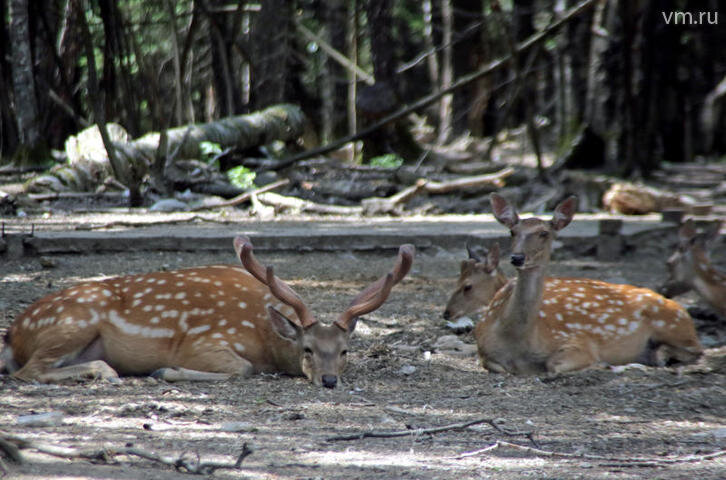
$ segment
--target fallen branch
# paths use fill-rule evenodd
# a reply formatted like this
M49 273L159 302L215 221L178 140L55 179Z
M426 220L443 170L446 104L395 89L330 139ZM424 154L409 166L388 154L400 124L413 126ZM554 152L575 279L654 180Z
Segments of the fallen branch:
M277 209L289 209L298 212L316 213L338 215L360 215L363 211L362 207L354 206L347 206L323 204L295 197L281 195L273 193L265 193L265 194L256 195L261 204L274 207Z
M242 450L234 462L202 461L198 454L190 455L183 453L177 457L161 455L135 447L126 447L122 448L106 447L87 449L79 449L36 443L13 435L3 434L0 438L4 444L14 445L17 450L24 449L31 449L44 454L67 459L79 459L99 461L105 463L116 463L116 456L134 456L172 467L179 471L195 474L208 475L219 469L228 469L239 470L244 459L254 451L245 442L242 446Z
M550 451L516 444L500 440L489 446L471 452L467 452L451 458L460 459L488 453L500 448L510 448L515 450L533 454L541 457L579 459L591 460L605 462L617 463L621 466L635 466L652 467L684 463L690 463L713 459L726 455L726 450L722 450L702 455L690 455L678 457L656 458L632 457L617 457L560 452Z
M496 419L488 418L481 418L471 421L451 424L437 427L412 429L400 431L366 431L355 434L334 436L326 439L327 442L358 440L366 438L391 438L409 436L416 436L429 435L454 430L462 430L472 426L484 423L488 424L500 432L510 435L523 435L531 438L532 432L509 431L504 429L498 425Z
M493 173L459 178L454 180L443 182L437 182L427 181L425 187L425 192L432 194L442 194L457 190L472 188L476 188L488 186L496 189L504 186L503 180L507 177L512 175L515 171L512 167L508 167Z
M243 193L229 200L211 204L202 205L190 208L188 211L196 211L212 209L235 206L248 201L254 196L273 190L288 184L290 180L284 179L264 186L252 191Z
M52 192L50 193L27 194L28 198L35 201L44 201L66 199L87 199L94 198L98 199L103 198L117 200L125 197L125 192Z

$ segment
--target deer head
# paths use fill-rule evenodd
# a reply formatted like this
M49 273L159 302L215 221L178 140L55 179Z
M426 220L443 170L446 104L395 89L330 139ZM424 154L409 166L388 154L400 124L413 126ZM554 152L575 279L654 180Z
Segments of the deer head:
M414 245L407 244L400 247L397 260L392 271L367 287L352 301L347 309L331 324L324 324L318 321L292 288L276 277L271 266L263 267L254 257L252 244L247 237L239 236L234 239L234 247L243 265L253 276L266 285L277 299L293 308L297 318L288 317L271 306L267 307L270 322L277 334L282 338L290 342L292 347L298 351L301 370L314 384L334 389L346 364L350 335L354 331L358 317L377 309L385 302L393 286L402 280L411 268L415 250Z
M513 266L518 269L528 269L546 266L550 259L552 242L557 232L567 226L574 216L576 208L576 197L571 196L557 205L553 217L549 222L534 217L520 220L514 207L502 197L492 192L490 197L494 215L498 221L509 228L512 236L512 251L510 259Z
M483 249L481 255L475 253L467 244L468 259L461 262L460 273L456 289L452 294L443 313L444 320L456 319L460 317L470 315L488 305L494 295L508 280L499 267L499 245L495 243L489 250Z

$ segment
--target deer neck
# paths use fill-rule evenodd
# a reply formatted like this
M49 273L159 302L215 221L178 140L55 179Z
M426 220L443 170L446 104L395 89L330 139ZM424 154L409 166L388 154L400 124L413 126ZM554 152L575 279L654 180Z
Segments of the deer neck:
M501 324L502 331L520 338L530 332L534 326L542 300L543 294L546 266L538 266L518 270L516 282L508 303L505 317Z
M271 364L259 369L264 372L284 372L291 375L303 375L301 365L302 348L299 344L299 342L295 342L281 338L274 332L270 332L273 340L268 342L268 348L270 363Z

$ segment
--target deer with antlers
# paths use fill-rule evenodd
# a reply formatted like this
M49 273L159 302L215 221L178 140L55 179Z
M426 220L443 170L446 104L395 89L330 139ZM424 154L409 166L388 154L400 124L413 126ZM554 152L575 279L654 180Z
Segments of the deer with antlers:
M454 320L458 318L482 313L488 306L491 300L499 289L507 283L508 279L499 266L499 258L500 254L499 245L495 243L490 249L483 249L481 254L477 254L467 243L468 259L461 261L460 273L456 288L450 297L443 313L443 319L448 320Z
M557 206L550 221L534 218L520 219L513 205L497 194L491 194L491 200L495 218L510 229L512 236L511 262L517 271L517 277L498 291L485 315L475 328L475 336L482 365L490 371L523 374L547 372L557 373L587 368L602 362L609 364L643 363L653 365L665 365L673 361L687 362L696 360L702 352L692 320L683 307L648 289L581 278L550 278L545 290L545 273L550 260L553 239L557 233L571 222L575 212L576 197L569 197Z
M679 241L677 249L667 261L669 277L665 284L658 290L668 297L674 296L694 290L708 303L723 316L726 317L726 274L717 270L711 263L709 256L709 252L719 236L721 222L715 222L711 224L702 232L698 231L693 220L689 219L678 229Z
M244 267L220 265L121 277L81 284L40 299L15 319L9 329L0 362L16 378L29 381L52 382L85 377L115 378L119 375L152 375L169 381L188 380L224 380L234 375L247 376L257 372L276 372L306 376L315 384L334 389L345 366L349 339L358 317L379 308L388 297L393 286L402 280L411 268L415 250L412 245L401 245L393 270L363 290L332 324L319 323L293 289L276 277L272 267L263 267L254 257L252 244L246 236L234 238L234 248Z

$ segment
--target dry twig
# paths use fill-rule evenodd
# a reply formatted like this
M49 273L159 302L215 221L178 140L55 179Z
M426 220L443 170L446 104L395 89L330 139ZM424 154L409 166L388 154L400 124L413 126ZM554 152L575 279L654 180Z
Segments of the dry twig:
M451 458L460 459L485 454L501 448L509 448L543 457L589 460L598 461L625 467L653 467L685 463L690 463L713 459L726 455L726 450L720 450L709 454L697 455L691 455L676 457L653 458L635 457L617 457L572 453L550 451L516 444L499 440L498 441L486 447L470 452L463 453Z
M365 438L391 438L409 436L418 436L434 434L454 430L462 430L472 426L484 423L488 424L500 432L510 435L524 435L531 438L532 432L509 431L504 429L498 424L496 419L488 418L481 418L472 421L456 423L437 427L412 429L399 431L367 431L354 434L329 437L325 441L342 441L357 440Z
M196 211L219 208L226 207L235 206L250 200L253 196L279 188L289 183L289 179L282 179L259 188L253 191L243 193L229 200L222 202L194 207L189 209L189 211Z
M188 473L208 475L219 469L228 469L239 470L244 459L254 451L245 442L242 446L242 450L234 462L202 461L198 454L191 454L183 453L177 457L157 454L137 447L126 447L122 448L106 447L87 449L78 449L52 445L36 443L10 434L3 434L0 438L3 444L13 445L18 451L22 449L31 449L41 453L61 458L93 460L105 463L117 463L116 456L134 456L172 467Z

